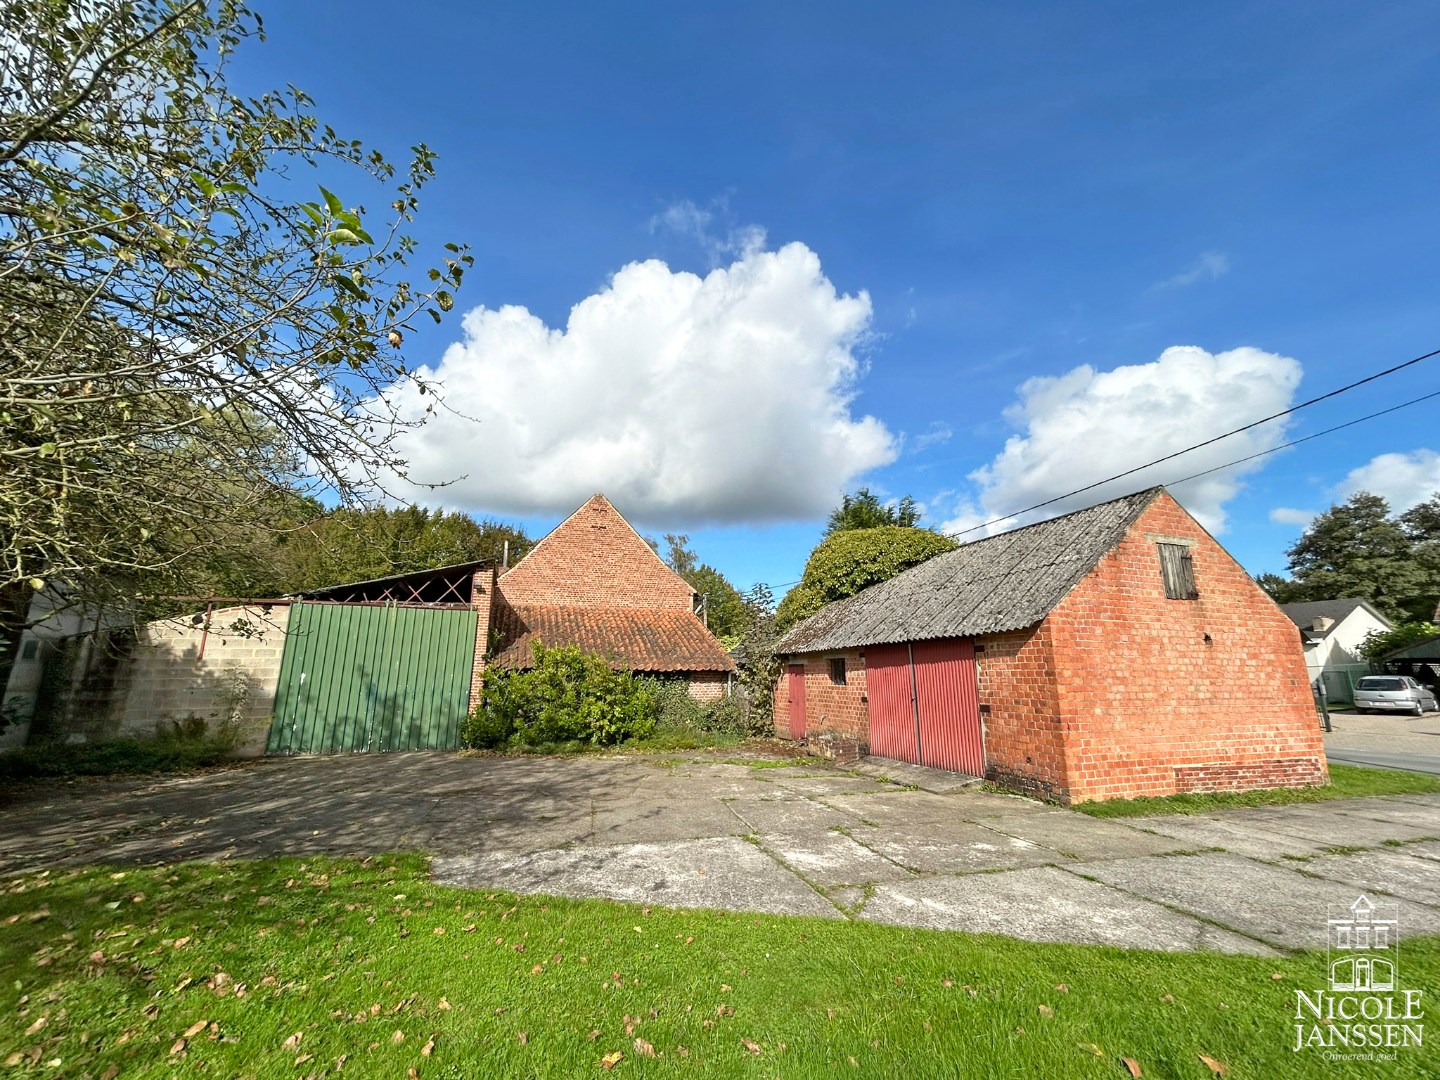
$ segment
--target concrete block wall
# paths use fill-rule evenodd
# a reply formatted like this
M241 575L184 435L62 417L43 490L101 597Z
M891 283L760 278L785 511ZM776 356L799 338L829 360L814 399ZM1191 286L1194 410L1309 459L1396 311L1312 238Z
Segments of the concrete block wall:
M206 623L194 624L188 619L163 620L143 625L110 712L109 735L153 736L161 726L195 716L205 720L212 734L226 724L234 725L239 739L238 754L249 756L263 754L273 712L290 608L286 604L215 609ZM250 634L236 628L241 625L250 627Z
M1326 783L1328 775L1301 642L1294 625L1221 546L1170 497L1163 494L1144 511L1123 539L1045 620L1053 642L1054 676L1059 695L1059 723L1064 739L1068 796L1071 801ZM1167 599L1156 543L1177 541L1190 545L1198 600Z

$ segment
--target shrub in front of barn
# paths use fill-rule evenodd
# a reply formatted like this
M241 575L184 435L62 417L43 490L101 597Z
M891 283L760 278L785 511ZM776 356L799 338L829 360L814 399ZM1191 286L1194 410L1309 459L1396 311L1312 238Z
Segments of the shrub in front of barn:
M615 670L604 658L583 652L577 647L547 648L537 642L534 651L534 666L524 670L492 668L485 673L483 699L461 725L461 739L470 748L491 749L509 746L532 748L569 744L612 745L653 733L659 708L653 691L646 681L629 672Z

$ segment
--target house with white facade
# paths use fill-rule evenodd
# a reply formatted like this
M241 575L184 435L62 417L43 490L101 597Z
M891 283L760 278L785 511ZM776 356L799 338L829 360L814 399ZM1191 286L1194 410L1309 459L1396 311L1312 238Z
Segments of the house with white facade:
M1311 681L1323 680L1330 699L1336 701L1351 701L1351 682L1369 671L1368 663L1358 650L1371 631L1387 631L1393 629L1391 621L1369 602L1360 597L1286 604L1280 607L1298 628L1304 643L1304 656Z

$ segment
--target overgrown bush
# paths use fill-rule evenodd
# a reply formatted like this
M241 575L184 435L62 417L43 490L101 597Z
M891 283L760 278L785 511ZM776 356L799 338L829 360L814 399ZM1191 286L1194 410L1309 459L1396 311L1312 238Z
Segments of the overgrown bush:
M141 774L181 771L220 764L232 758L233 745L225 740L208 737L192 739L172 736L159 738L123 738L94 743L56 743L26 747L0 754L0 780Z
M493 748L506 745L533 747L576 742L605 746L648 736L655 728L658 709L651 685L629 672L615 670L603 658L582 652L578 647L547 648L537 642L532 669L521 671L493 667L485 673L483 704L462 726L462 739L472 748Z

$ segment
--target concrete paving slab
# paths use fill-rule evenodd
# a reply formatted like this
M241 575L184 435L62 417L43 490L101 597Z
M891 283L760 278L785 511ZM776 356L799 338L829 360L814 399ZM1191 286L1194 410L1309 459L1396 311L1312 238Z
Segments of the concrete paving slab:
M1077 871L1136 895L1171 905L1285 949L1322 948L1326 946L1328 912L1346 908L1358 895L1354 886L1304 875L1298 871L1229 854L1204 854L1192 856L1107 861L1083 864ZM1410 933L1440 933L1440 912L1412 905L1407 926Z
M1165 815L1152 817L1126 819L1132 826L1174 838L1192 850L1212 847L1262 860L1273 861L1289 855L1311 855L1319 853L1330 844L1281 833L1273 832L1239 822L1219 819L1213 816Z
M1292 835L1334 846L1377 846L1388 840L1415 840L1429 838L1434 830L1402 823L1342 814L1328 808L1325 802L1307 805L1249 808L1242 810L1228 810L1215 815L1216 820L1240 822L1256 826L1267 831Z
M732 812L748 825L750 831L761 833L785 833L794 834L801 829L823 833L835 826L852 825L856 822L850 815L819 802L788 793L783 798L736 800L728 803Z
M819 830L807 830L799 833L770 833L757 836L760 845L812 883L825 887L853 885L912 878L913 873L872 851L844 834Z
M1004 835L977 825L960 822L945 825L916 828L854 826L849 831L851 836L866 847L907 868L924 873L954 874L1037 866L1068 861L1067 857L1027 840Z
M1410 902L1440 906L1440 868L1431 860L1406 853L1406 847L1318 857L1302 864L1305 871L1356 886L1362 889L1384 892Z
M1332 808L1344 818L1359 818L1369 821L1401 824L1430 834L1433 838L1440 839L1440 808L1397 803L1381 803L1377 801L1375 805L1368 805L1362 800L1347 800L1344 805Z
M981 824L998 832L1027 841L1075 859L1086 860L1167 854L1186 849L1189 845L1172 837L1148 833L1128 824L1089 818L1075 813L1061 812L1043 817L1023 814L988 815L975 819Z
M597 805L592 812L590 831L576 840L591 845L606 845L656 842L728 836L741 836L752 830L721 799L700 797L682 801L655 802L650 800L631 799L623 802Z
M1033 941L1063 941L1171 951L1199 950L1266 956L1274 953L1264 945L1110 887L1081 879L1053 867L1038 868L956 878L931 878L879 885L858 917L871 921L1005 935Z
M831 776L775 778L772 782L791 791L807 795L826 797L833 796L865 794L896 790L894 785L870 778L835 775Z
M949 794L979 785L982 781L980 777L930 768L876 757L866 757L850 766L851 770L866 776L883 779L895 784L909 786L936 794Z
M671 843L592 847L535 853L492 853L483 855L445 857L434 861L433 872L437 882L471 888L502 889L517 893L599 898L691 908L715 908L766 913L789 913L835 918L843 917L833 905L752 844L732 837Z
M1434 860L1440 860L1440 841L1424 841L1405 845L1395 850L1400 851L1412 856Z
M824 802L851 815L854 820L888 826L914 826L961 822L972 805L962 796L944 796L921 791L903 791L892 789L861 795L840 795L824 796Z

